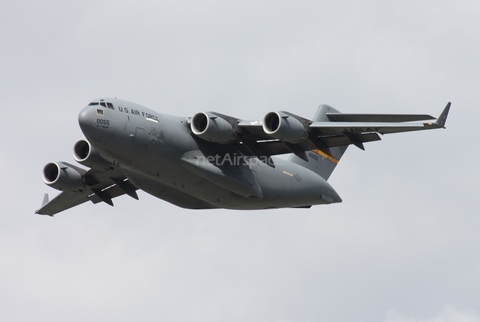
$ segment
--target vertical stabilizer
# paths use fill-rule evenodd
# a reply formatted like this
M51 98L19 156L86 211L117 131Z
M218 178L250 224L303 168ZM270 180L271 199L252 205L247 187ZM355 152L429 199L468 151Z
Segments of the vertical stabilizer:
M293 163L298 164L318 174L326 180L328 180L348 146L349 145L334 147L322 150L318 149L306 152L308 157L308 162L300 158L293 154L291 154L288 160ZM314 122L330 122L330 121L326 114L329 113L341 113L328 105L320 105L313 119Z

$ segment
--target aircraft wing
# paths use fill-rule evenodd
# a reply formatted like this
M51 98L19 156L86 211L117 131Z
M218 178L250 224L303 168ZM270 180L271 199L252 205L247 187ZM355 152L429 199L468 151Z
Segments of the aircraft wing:
M84 188L73 191L68 190L61 193L52 200L48 200L48 194L45 195L41 208L35 211L36 214L50 215L50 216L88 201L95 203L104 202L113 206L112 199L118 196L126 194L138 200L138 197L136 192L137 188L132 184L128 180L120 169L116 167L112 167L112 169L104 171L92 169L82 175L84 183ZM69 166L74 167L74 166L68 164Z
M234 127L237 134L237 144L242 144L248 152L256 156L269 156L278 154L293 153L306 160L305 151L315 149L319 149L327 153L331 147L353 144L359 148L364 149L363 143L381 140L379 135L432 129L444 128L451 103L448 103L437 120L433 122L434 117L424 114L362 114L326 113L322 121L309 120L285 111L279 112L282 118L293 118L303 125L308 136L303 142L290 143L284 140L272 138L263 128L263 121L253 120L241 120L218 113L212 113L227 120Z

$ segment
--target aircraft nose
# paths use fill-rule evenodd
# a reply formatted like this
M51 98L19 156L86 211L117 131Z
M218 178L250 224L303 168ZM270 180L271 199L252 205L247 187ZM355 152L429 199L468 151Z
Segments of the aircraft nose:
M80 112L78 118L79 125L82 131L85 135L90 132L94 130L95 113L95 109L90 106L85 106Z
M330 195L333 200L333 203L341 203L343 201L336 191L332 189L332 191Z
M321 198L325 200L330 203L341 203L342 201L341 197L338 194L335 190L331 189L325 193L321 195Z
M335 190L329 183L325 181L323 186L321 190L321 198L329 203L341 203L342 201L341 197L338 194Z

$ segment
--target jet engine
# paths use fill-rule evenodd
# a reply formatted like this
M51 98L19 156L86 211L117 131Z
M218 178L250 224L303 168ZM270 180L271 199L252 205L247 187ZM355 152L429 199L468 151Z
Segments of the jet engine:
M67 191L76 191L82 189L84 185L83 177L76 167L64 162L51 162L44 166L43 173L43 181L48 185L58 190Z
M266 114L263 120L263 129L265 133L269 135L273 138L290 143L299 143L307 139L308 135L303 124L300 121L293 117L285 114L281 112L271 112Z
M199 137L207 141L224 144L228 143L235 140L236 136L235 132L231 124L224 119L215 115L208 113L203 112L199 112L192 117L191 122L191 129L194 134Z
M74 145L73 156L76 161L81 164L97 170L106 170L110 168L112 164L101 156L98 152L88 141L84 140L80 140Z

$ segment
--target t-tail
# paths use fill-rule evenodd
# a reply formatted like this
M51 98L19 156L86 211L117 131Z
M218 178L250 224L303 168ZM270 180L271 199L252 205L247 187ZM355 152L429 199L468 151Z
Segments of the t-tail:
M298 164L318 174L326 180L328 180L348 147L348 143L347 145L331 147L326 147L312 150L306 152L308 158L308 162L299 157L294 154L291 154L288 160L293 163ZM313 119L314 122L331 122L326 113L340 113L339 111L328 105L320 105Z

